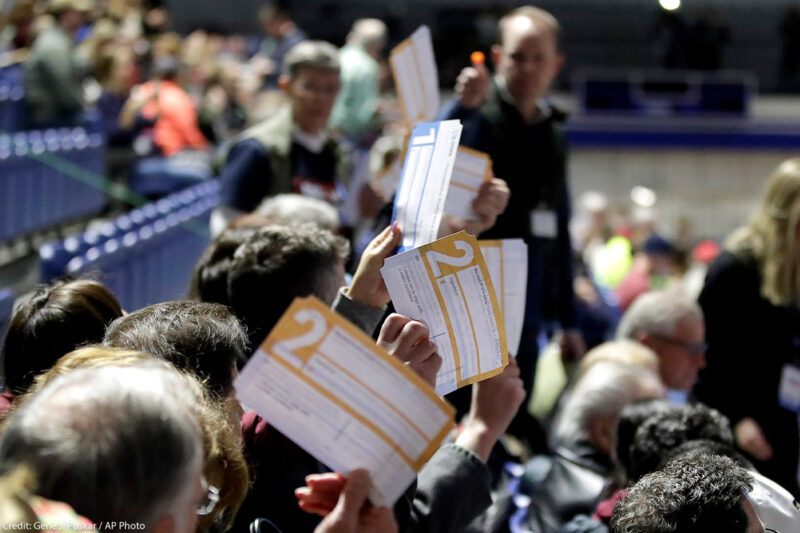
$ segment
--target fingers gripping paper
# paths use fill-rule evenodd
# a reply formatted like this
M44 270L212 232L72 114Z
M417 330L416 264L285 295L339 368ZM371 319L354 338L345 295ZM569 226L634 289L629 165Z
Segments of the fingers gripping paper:
M434 55L430 30L424 25L418 28L412 35L394 48L390 54L390 64L406 124L432 121L438 112L440 104L437 67Z
M478 241L483 256L490 274L503 314L509 353L515 356L518 352L524 318L527 289L528 263L528 248L522 239L505 239L503 240L482 240Z
M505 330L496 294L476 239L463 231L419 248L388 258L381 272L396 310L402 314L424 322L430 330L430 336L443 360L442 366L437 376L436 389L437 394L445 394L465 385L499 374L508 363Z
M357 468L365 468L370 472L373 483L369 499L377 506L391 506L407 488L452 427L454 412L421 378L377 346L373 340L313 297L295 300L240 374L235 384L238 399L252 408L268 422L324 464L339 472L346 473Z
M415 129L410 141L403 168L401 182L395 198L393 217L398 223L403 233L402 250L412 249L431 242L436 239L444 207L462 128L458 120L419 124Z

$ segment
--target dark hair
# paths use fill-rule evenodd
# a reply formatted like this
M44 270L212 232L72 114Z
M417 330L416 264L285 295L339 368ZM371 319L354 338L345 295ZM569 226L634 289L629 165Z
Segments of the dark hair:
M630 449L634 439L636 432L640 425L653 415L669 411L677 406L664 399L658 398L638 402L624 407L621 411L617 428L616 445L617 458L620 465L626 470L626 474L630 475Z
M752 490L752 478L746 470L727 457L699 452L691 452L671 461L663 470L648 474L633 486L624 498L615 505L611 519L610 528L611 533L705 533L709 532L746 533L750 521L742 505L746 493Z
M714 455L718 455L730 458L738 465L748 470L754 469L753 465L737 450L733 444L714 441L706 439L695 439L683 443L672 450L664 457L659 469L663 468L667 464L674 459L692 452L701 452Z
M293 14L290 3L286 0L273 0L262 5L259 10L259 18L270 17L282 18L291 20Z
M228 276L236 249L257 231L256 227L227 228L207 246L195 266L190 284L188 297L192 300L228 305Z
M635 481L645 475L658 469L663 459L671 451L687 441L702 439L733 446L733 436L728 419L716 410L701 404L695 404L675 407L664 412L655 414L642 423L637 430L630 448L630 467L628 471L629 479Z
M335 263L346 261L348 250L347 240L309 224L295 227L281 226L267 226L261 228L236 250L228 277L228 301L235 314L245 323L252 347L257 347L296 297L314 295L330 304L338 287L331 287L331 274Z
M38 288L34 294L18 308L9 324L2 350L3 375L6 388L16 395L24 393L31 385L35 376L49 369L60 357L81 346L100 342L109 323L123 314L118 301L111 291L99 282L90 279L59 280L49 285Z
M228 396L233 391L233 368L237 361L245 362L247 354L247 337L241 325L234 315L223 305L188 301L171 301L152 305L115 320L108 328L103 345L142 351L169 362L179 369L191 372L202 381L211 393L220 397Z

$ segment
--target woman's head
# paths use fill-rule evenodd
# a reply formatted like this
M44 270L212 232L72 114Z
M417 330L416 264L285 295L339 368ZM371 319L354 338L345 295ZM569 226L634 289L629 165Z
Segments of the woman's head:
M111 291L99 282L87 278L68 281L61 281L39 288L30 299L21 305L11 320L2 349L2 362L4 381L7 389L16 394L21 394L29 388L35 376L49 369L60 357L80 346L97 343L103 339L106 327L111 321L123 315L118 301Z
M760 208L748 225L732 235L726 246L736 253L753 257L758 263L762 280L762 295L775 305L790 305L800 301L800 158L794 158L785 161L776 168L767 184Z

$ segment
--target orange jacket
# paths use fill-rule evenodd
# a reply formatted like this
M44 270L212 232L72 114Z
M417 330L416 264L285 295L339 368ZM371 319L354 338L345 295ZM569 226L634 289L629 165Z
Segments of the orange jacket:
M154 127L154 141L166 156L172 155L185 149L206 149L208 142L198 127L197 114L194 104L189 96L182 88L172 81L163 81L157 82L152 81L142 84L142 90L146 96L155 90L159 90L157 99L144 105L141 112L144 117L152 119L157 117Z

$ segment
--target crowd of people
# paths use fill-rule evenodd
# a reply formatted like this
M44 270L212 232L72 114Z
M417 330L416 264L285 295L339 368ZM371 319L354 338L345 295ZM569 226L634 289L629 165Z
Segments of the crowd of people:
M501 374L447 395L457 412L457 426L392 508L371 506L369 471L334 472L236 399L235 378L296 297L314 296L352 322L432 387L443 361L425 323L392 312L391 300L379 270L402 242L402 229L390 221L393 192L384 185L403 146L399 113L381 96L385 88L387 27L377 18L356 21L343 49L306 36L283 3L267 4L258 15L268 37L252 52L243 38L196 32L184 37L171 32L168 11L131 0L94 5L85 0L18 1L7 15L4 47L23 63L31 123L41 128L82 122L99 112L109 147L170 157L217 152L222 199L211 217L212 241L195 266L186 300L165 302L126 312L109 289L93 279L60 279L18 300L1 349L4 391L0 397L0 521L17 529L189 532L260 531L335 533L453 532L800 532L798 472L800 387L800 159L787 160L770 176L760 210L721 246L680 234L670 241L657 232L653 216L622 217L596 192L572 216L563 125L566 115L546 98L564 60L559 47L560 24L549 12L526 5L500 18L490 69L480 60L465 67L440 117L463 121L462 144L490 154L494 176L475 193L475 221L444 216L440 235L462 230L490 239L523 238L529 249L526 305L519 351ZM557 345L570 378L546 421L529 412L543 333Z

